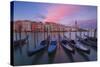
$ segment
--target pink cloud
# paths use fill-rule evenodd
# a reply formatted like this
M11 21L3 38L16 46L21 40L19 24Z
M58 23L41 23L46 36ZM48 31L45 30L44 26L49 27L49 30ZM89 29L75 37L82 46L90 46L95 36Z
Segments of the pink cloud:
M75 6L71 6L59 5L55 5L57 6L52 6L47 9L48 11L48 13L46 19L43 21L48 22L56 22L60 20L65 16L68 16L74 13L77 9Z

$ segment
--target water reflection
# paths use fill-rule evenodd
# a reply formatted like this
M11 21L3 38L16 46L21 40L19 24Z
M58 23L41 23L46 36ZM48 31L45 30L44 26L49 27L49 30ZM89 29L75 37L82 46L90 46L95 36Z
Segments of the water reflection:
M48 54L48 63L51 63L49 64L54 63L54 60L56 55L56 51L51 55Z
M29 32L30 33L27 33L29 37L28 38L27 44L26 42L23 46L20 46L15 50L14 51L15 66L16 65L20 64L18 65L33 64L38 64L51 63L49 64L53 63L57 63L72 62L83 61L87 61L94 60L92 61L97 60L94 58L98 57L94 54L96 54L96 51L91 51L91 54L88 54L88 55L84 53L83 53L80 51L76 50L75 53L71 53L68 51L64 50L61 46L61 45L58 41L59 41L59 36L58 35L59 33L62 37L63 35L63 32L57 33L59 32L52 32L52 34L48 33L48 35L56 35L56 37L54 38L58 39L57 41L58 43L57 44L57 48L55 52L51 55L48 55L48 48L44 49L46 50L41 50L41 51L31 56L28 56L27 53L28 49L34 49L38 47L39 46L40 46L41 41L42 41L47 38L47 33L38 32L38 35L37 33L33 33ZM75 37L75 32L71 32L71 39L73 39L74 41ZM26 36L26 34L24 33L22 33L22 37L20 38L24 39ZM67 37L69 37L69 33L64 33ZM83 39L84 38L83 35L85 34L82 34ZM79 32L78 35L80 35ZM14 38L15 40L15 35ZM93 56L93 60L92 58Z
M42 51L40 52L35 55L33 60L32 61L33 64L37 64L38 62L38 60L39 62L41 57L42 59L42 57L45 52L46 51Z
M68 51L64 50L66 54L64 55L68 56L68 57L70 60L70 62L74 62L73 53L71 53Z
M85 53L77 50L77 51L86 61L90 61L89 60L88 54Z

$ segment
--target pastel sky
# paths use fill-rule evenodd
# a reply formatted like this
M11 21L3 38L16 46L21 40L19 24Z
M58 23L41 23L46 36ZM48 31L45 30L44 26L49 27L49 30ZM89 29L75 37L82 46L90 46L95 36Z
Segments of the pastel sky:
M67 25L74 25L75 20L77 20L78 24L82 27L87 28L96 28L97 24L97 7L95 6L91 6L77 5L61 4L43 3L31 2L27 2L15 1L14 4L14 14L13 18L14 16L14 21L19 20L29 20L36 21L49 22L53 22L62 24Z

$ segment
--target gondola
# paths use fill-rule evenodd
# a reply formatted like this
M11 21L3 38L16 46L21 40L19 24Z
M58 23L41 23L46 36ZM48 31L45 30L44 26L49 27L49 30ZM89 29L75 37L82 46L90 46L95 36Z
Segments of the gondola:
M78 43L80 42L76 42L75 47L78 51L85 53L90 54L90 50L89 47L83 46L85 45Z
M65 36L64 36L63 40L61 36L61 45L65 51L65 52L69 52L74 53L75 51L74 46L71 42L71 40L70 40Z
M14 41L13 42L13 48L15 48L15 49L26 44L27 42L28 36L26 36L26 38L20 40Z
M28 56L32 56L33 55L44 50L47 46L48 45L48 41L46 40L42 40L44 41L41 41L40 45L33 49L29 49L27 53L28 53Z
M50 37L49 47L48 45L48 51L47 49L48 53L48 63L53 63L54 59L56 55L57 47L57 40L55 36L56 35Z
M49 46L48 47L48 54L49 56L55 54L57 47L57 41L51 41Z
M97 44L91 42L82 38L78 36L77 37L81 43L82 43L89 46L96 47L97 47Z
M48 63L53 63L56 53L57 47L57 41L56 40L52 40L49 45L48 48Z
M90 37L86 35L83 35L88 38L86 39L93 41L93 42L97 42L97 38L95 37Z
M66 40L62 40L61 43L61 45L66 52L69 52L74 53L75 51L74 47L71 43Z

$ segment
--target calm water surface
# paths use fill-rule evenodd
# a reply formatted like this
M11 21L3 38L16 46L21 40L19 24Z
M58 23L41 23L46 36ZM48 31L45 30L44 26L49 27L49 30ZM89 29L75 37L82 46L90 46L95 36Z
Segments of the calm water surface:
M87 46L89 48L90 48L91 51L90 54L80 53L80 52L76 50L75 53L76 54L66 53L60 45L61 44L57 43L57 50L54 57L50 57L49 58L48 53L46 48L45 50L38 53L34 55L30 56L27 55L27 50L30 49L34 49L38 47L36 46L39 46L41 41L47 38L47 33L46 33L39 32L35 34L33 33L28 33L29 36L28 41L29 41L28 44L26 44L20 48L19 48L15 50L14 51L14 64L17 65L25 65L36 64L40 64L55 63L62 63L71 62L75 62L90 61L95 61L97 58L97 54L96 50L91 47ZM48 33L48 35L53 35L57 36L55 37L58 41L59 37L58 39L58 33L56 32L52 33ZM75 39L75 32L71 32L71 38L71 39ZM14 33L14 40L16 40L16 36L15 35L17 34L17 39L18 41L19 37L18 35L20 34L16 33ZM64 33L64 35L66 35L69 39L70 37L70 33L68 32ZM85 32L82 32L81 37L84 38L85 38L84 35L85 33L86 35L89 33ZM22 37L21 37L22 39L26 37L26 34L24 33L22 33ZM95 35L94 34L93 32L88 34L91 36ZM61 32L60 31L60 35L63 36L63 33ZM79 31L77 34L80 35ZM80 44L81 46L81 43Z

